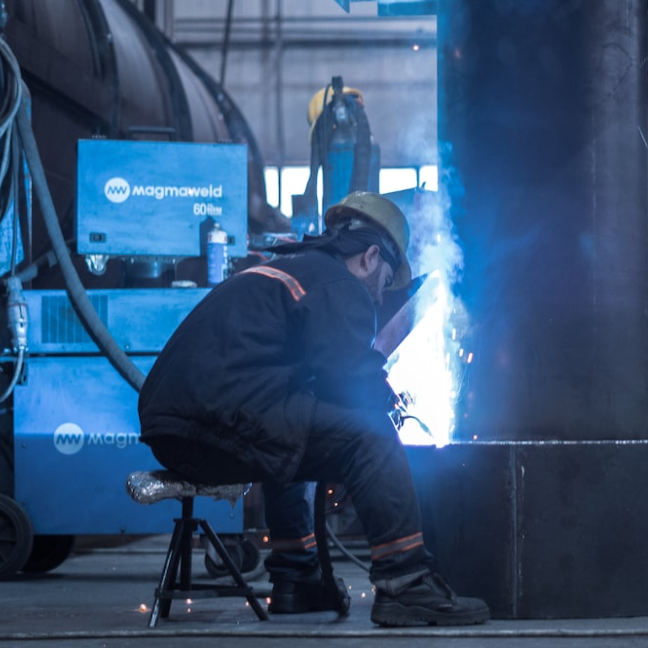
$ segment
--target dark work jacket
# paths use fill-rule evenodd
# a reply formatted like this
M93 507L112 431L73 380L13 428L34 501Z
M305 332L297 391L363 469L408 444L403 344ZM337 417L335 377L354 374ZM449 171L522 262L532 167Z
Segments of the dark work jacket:
M376 309L364 284L349 272L344 262L320 250L312 250L279 258L236 275L214 288L185 319L167 343L147 377L140 394L139 407L142 440L147 444L155 435L175 435L212 444L283 482L291 478L298 466L309 434L310 416L318 398L351 409L379 409L387 411L392 393L386 381L385 357L372 347L375 334ZM267 276L275 269L282 272L274 276Z

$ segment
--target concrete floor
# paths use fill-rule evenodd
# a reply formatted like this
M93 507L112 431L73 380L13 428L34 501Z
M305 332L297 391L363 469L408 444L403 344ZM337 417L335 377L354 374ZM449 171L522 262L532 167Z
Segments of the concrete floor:
M191 648L221 646L229 648L270 648L318 648L323 645L333 648L417 648L436 644L448 648L620 648L635 648L648 646L648 617L619 619L557 620L493 620L481 626L440 629L426 626L400 629L383 629L372 624L369 618L372 594L366 573L348 561L336 560L335 569L350 588L352 599L351 614L341 619L333 612L273 617L267 622L260 622L242 598L204 599L190 604L174 600L169 619L160 621L156 628L148 629L148 612L164 558L169 536L151 536L112 546L102 546L101 542L79 543L70 557L56 569L46 574L21 574L11 580L0 582L0 647L23 648L149 648ZM195 550L195 577L197 582L209 582L209 576L204 566L202 550ZM270 586L262 573L254 582L255 589L263 598L270 593Z

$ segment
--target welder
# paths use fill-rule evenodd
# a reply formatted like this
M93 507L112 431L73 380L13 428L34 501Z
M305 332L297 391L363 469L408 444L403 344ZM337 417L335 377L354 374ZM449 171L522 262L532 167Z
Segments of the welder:
M371 346L375 336L376 308L385 290L405 287L412 279L406 253L410 232L404 215L393 202L374 192L353 192L325 212L325 233L274 247L272 260L239 272L214 288L178 327L155 362L140 393L141 437L161 464L194 483L262 483L272 550L264 562L273 586L269 611L278 615L334 608L333 595L323 584L316 548L307 482L322 481L345 484L371 547L370 579L377 591L370 616L375 623L387 626L426 623L442 625L481 623L489 617L488 607L480 599L457 597L441 577L431 571L431 557L424 546L419 509L406 455L389 413L396 399L386 380L385 357Z

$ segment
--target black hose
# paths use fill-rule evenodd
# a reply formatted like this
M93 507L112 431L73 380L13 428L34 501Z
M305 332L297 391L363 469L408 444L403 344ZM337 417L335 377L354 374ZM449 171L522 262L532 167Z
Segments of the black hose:
M325 504L327 485L326 481L318 481L316 488L314 502L314 528L322 576L322 582L325 589L334 602L334 609L341 615L348 614L350 603L350 596L342 580L335 577L330 553L327 541L327 530Z
M227 63L227 59L229 51L230 40L234 0L229 0L227 10L226 26L221 56L221 65L219 82L221 86L225 86L225 78Z
M16 117L16 121L25 156L32 175L33 185L41 208L48 233L65 282L67 294L78 317L92 339L118 372L138 393L144 381L144 375L118 345L98 315L87 294L73 264L63 237L49 190L28 114L27 98L28 93L25 87L22 101Z
M370 172L372 152L372 147L370 126L364 108L352 97L345 97L345 103L349 111L356 123L356 141L354 151L354 158L349 187L349 193L356 191L369 191Z
M347 549L334 532L327 521L326 528L327 536L338 550L349 560L365 571L370 572L370 566L360 559Z

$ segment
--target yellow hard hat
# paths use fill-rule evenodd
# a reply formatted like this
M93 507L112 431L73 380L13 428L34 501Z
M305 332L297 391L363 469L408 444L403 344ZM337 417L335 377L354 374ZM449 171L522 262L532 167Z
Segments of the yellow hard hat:
M307 114L308 123L312 126L323 111L324 106L330 103L333 97L333 88L330 86L326 86L315 93L309 102ZM355 96L362 107L364 107L364 99L362 94L359 90L345 86L342 89L343 94L349 94Z
M410 238L409 226L404 214L397 205L385 197L373 192L358 191L350 194L326 211L324 219L327 228L332 228L343 219L355 216L377 226L386 232L398 249L401 264L396 271L390 289L402 288L411 281L411 268L407 259L406 253Z

